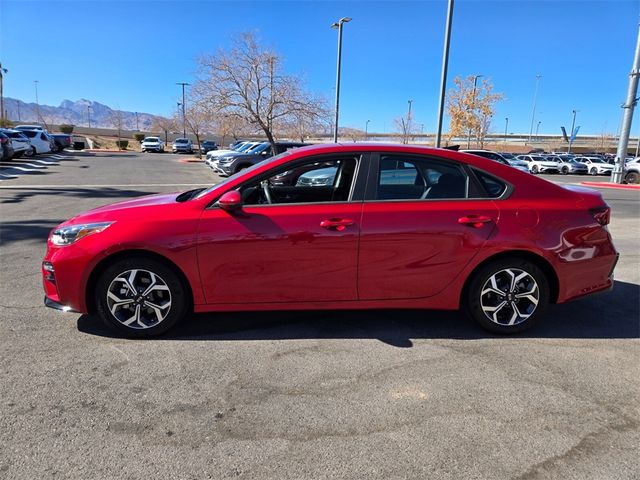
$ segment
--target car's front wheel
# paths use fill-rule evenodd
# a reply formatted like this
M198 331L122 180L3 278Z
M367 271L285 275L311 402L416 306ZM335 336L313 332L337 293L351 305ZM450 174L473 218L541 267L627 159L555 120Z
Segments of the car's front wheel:
M111 264L100 276L96 284L95 299L98 315L108 326L130 337L150 337L164 333L185 317L188 311L189 305L187 290L176 273L164 264L156 260L143 258L128 258Z
M531 167L531 173L536 174L540 173L539 172L539 169L537 165L535 165Z
M510 334L520 332L533 326L542 313L549 301L549 283L543 271L535 264L523 259L514 258L500 260L486 265L476 272L465 291L463 306L466 313L488 331L501 334Z
M31 157L35 156L37 152L36 151L35 147L32 146L29 150L28 148L24 153L24 156L27 157Z
M595 168L591 168L590 172L589 172L591 176L596 176L598 175L598 171L597 168L593 167Z
M569 168L565 166L566 167L562 167L561 172L563 175L567 175L569 172Z

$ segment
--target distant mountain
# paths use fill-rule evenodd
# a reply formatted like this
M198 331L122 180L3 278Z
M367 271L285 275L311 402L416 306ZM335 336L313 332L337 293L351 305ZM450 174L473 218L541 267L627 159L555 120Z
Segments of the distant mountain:
M9 119L23 123L33 122L51 124L71 124L79 126L88 126L88 112L90 116L91 127L104 128L114 128L112 118L115 110L106 105L86 99L81 99L77 101L65 100L58 106L39 105L40 116L38 112L38 106L34 103L27 103L17 99L5 97L4 106ZM142 131L150 131L155 115L138 112L138 128ZM136 112L122 111L123 130L136 130Z

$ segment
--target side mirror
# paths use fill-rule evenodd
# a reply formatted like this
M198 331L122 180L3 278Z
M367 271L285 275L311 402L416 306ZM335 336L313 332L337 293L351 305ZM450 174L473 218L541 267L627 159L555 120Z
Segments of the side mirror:
M224 193L217 202L220 208L230 213L234 213L240 211L242 208L242 199L240 193L235 190Z

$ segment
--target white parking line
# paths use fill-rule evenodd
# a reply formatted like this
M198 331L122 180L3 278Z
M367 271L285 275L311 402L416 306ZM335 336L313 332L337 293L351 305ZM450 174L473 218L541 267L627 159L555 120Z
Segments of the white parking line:
M43 165L39 165L32 163L24 163L22 162L18 165L13 165L9 168L14 168L18 166L28 166L40 169L46 169L47 167Z
M0 181L2 180L18 178L17 176L8 174L4 174L0 173Z
M32 172L41 171L37 168L45 168L43 167L39 167L39 166L35 169L23 168L25 167L17 166L18 165L14 166L12 165L11 167L7 167L7 170L18 170L28 172Z
M58 162L52 161L38 160L34 160L35 162L46 165L60 165L60 163ZM50 157L45 157L48 158Z

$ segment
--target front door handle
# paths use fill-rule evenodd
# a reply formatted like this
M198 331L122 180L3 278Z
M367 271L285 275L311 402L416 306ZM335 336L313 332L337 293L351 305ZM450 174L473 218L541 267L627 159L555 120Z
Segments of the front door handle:
M350 219L334 218L324 220L320 222L320 227L331 230L342 231L347 227L353 225L354 221Z
M490 217L482 215L468 215L459 218L457 223L470 226L474 228L481 228L484 224L489 223L493 221Z

